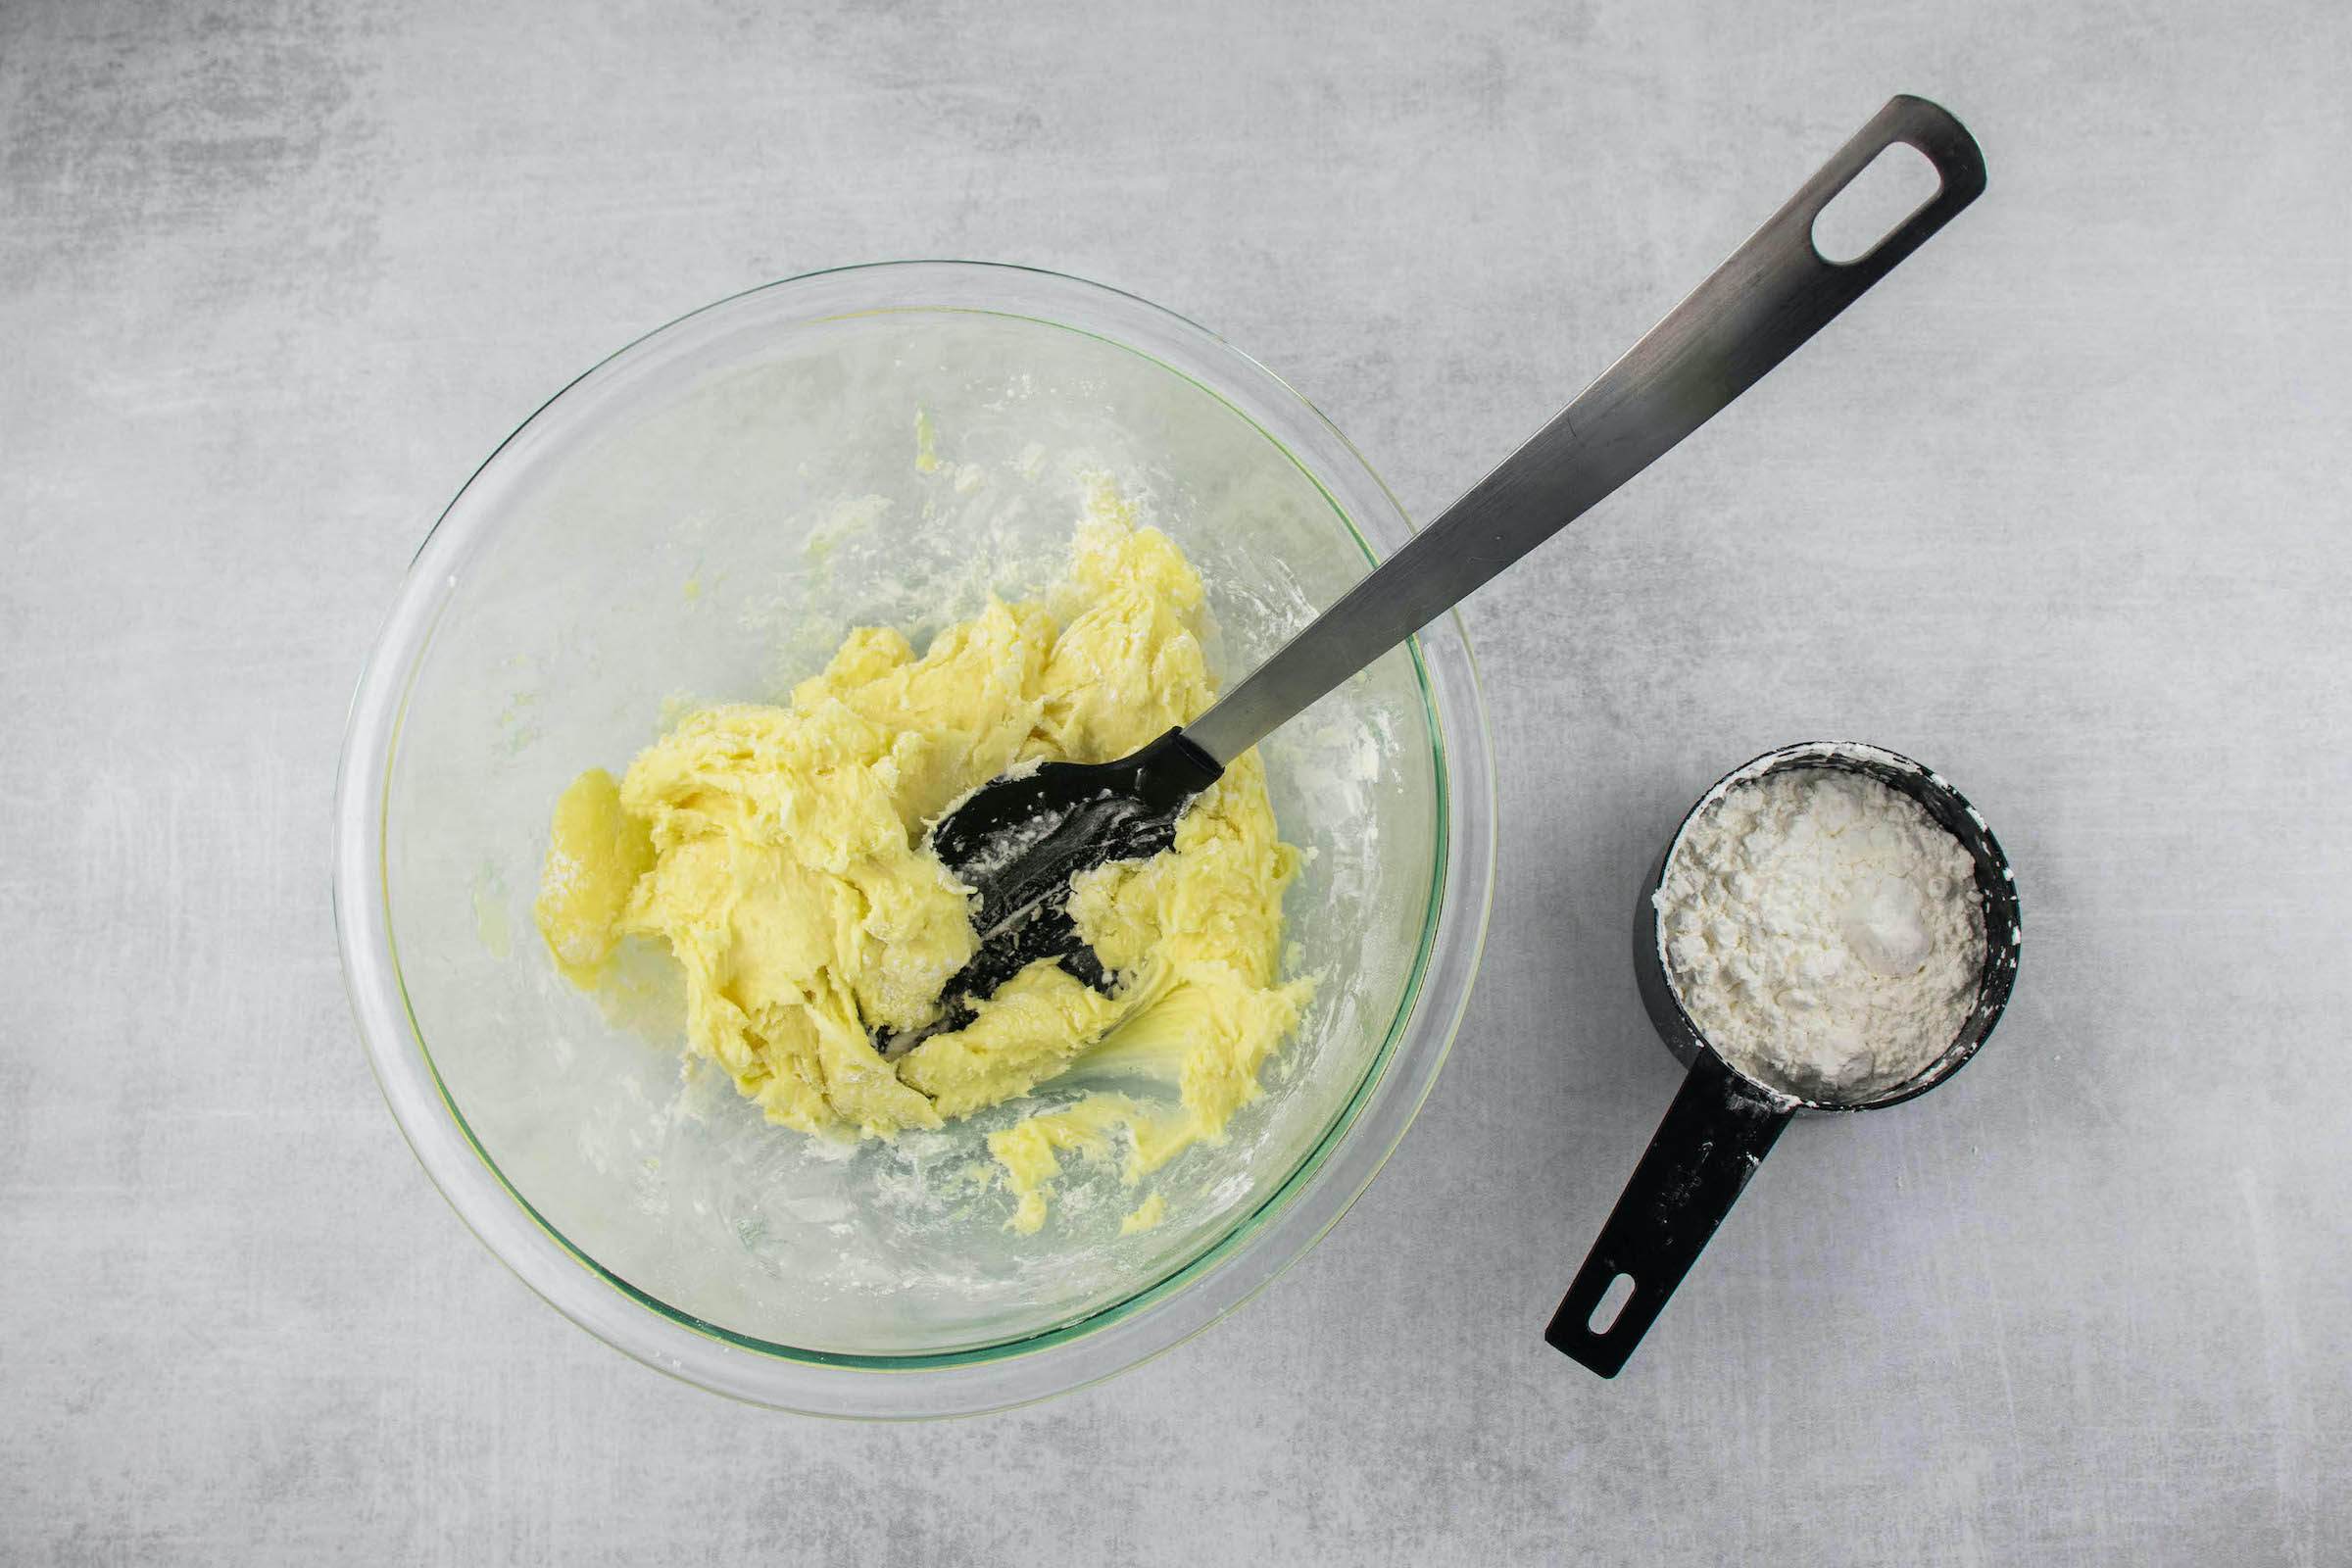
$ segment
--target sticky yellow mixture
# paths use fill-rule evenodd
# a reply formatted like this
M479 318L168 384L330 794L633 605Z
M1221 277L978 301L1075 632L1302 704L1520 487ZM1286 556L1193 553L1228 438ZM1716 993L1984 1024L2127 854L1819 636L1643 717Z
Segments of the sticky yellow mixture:
M736 705L697 712L638 756L617 783L601 768L581 774L559 798L535 914L559 968L584 990L600 986L623 938L658 942L684 967L690 1049L721 1066L770 1119L814 1136L890 1138L904 1128L928 1128L1021 1096L1093 1052L1171 1084L1168 1102L1094 1094L993 1134L988 1145L1015 1200L1014 1229L1038 1230L1064 1154L1121 1155L1131 1184L1196 1141L1219 1139L1234 1112L1259 1093L1258 1068L1298 1021L1310 982L1276 983L1282 897L1300 857L1278 837L1257 754L1245 754L1189 808L1168 853L1086 873L1071 899L1078 928L1119 982L1108 998L1043 959L1008 982L962 1030L931 1036L894 1063L873 1049L872 1030L917 1028L937 1016L940 989L976 950L968 894L924 847L927 826L967 791L1025 760L1112 760L1199 715L1212 696L1200 639L1202 587L1181 553L1104 486L1098 486L1054 609L993 600L979 617L942 631L920 658L897 630L861 628L782 707ZM1127 1218L1127 1231L1157 1223L1164 1203L1153 1192Z

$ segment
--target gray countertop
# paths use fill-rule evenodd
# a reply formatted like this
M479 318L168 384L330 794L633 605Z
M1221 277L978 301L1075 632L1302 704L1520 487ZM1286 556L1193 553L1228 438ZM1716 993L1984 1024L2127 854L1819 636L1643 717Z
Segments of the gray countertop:
M2352 1556L2352 1100L2339 1092L2349 987L2352 430L2352 17L2336 6L1635 4L1226 6L137 4L23 0L0 15L0 1555L12 1560L908 1561L2341 1562ZM647 1372L561 1321L468 1237L403 1146L364 1063L340 986L326 885L327 802L348 693L407 560L445 499L509 429L585 364L685 309L765 279L851 261L941 254L1029 262L1114 283L1211 324L1315 399L1425 518L1616 356L1894 89L1946 102L1985 146L1990 193L1845 318L1664 465L1466 608L1494 723L1504 845L1483 972L1449 1066L1398 1155L1328 1240L1238 1317L1130 1376L1019 1413L918 1428L858 1428L743 1408ZM1539 1333L1677 1083L1642 1020L1624 949L1632 891L1677 814L1722 769L1772 745L1821 735L1876 741L1942 767L1986 812L2019 868L2029 940L2015 1003L1983 1057L1931 1100L1789 1132L1625 1376L1603 1384L1544 1348Z

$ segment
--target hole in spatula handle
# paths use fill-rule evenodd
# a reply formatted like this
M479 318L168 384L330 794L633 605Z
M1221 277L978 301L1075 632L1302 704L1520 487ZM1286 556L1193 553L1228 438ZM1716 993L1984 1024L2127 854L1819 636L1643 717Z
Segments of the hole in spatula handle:
M1615 1377L1687 1273L1789 1118L1789 1110L1764 1098L1731 1071L1712 1050L1701 1051L1547 1329L1546 1342L1602 1377Z
M1932 161L1907 143L1894 142L1878 153L1813 220L1812 236L1816 251L1828 262L1842 265L1857 261L1872 251L1939 193L1943 184Z

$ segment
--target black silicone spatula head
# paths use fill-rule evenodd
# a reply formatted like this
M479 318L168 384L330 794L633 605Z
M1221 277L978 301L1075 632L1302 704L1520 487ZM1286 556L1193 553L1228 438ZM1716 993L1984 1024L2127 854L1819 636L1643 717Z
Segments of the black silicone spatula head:
M942 863L976 895L975 926L981 948L942 992L943 1015L924 1031L888 1037L882 1043L886 1054L898 1054L926 1034L961 1028L974 1017L974 1006L1034 961L1053 957L1077 978L1107 992L1113 980L1077 933L1067 908L1075 877L1106 863L1152 857L1172 846L1178 820L1193 799L1220 776L1223 766L1178 730L1170 730L1140 752L1107 763L1046 762L984 784L933 826L929 843Z

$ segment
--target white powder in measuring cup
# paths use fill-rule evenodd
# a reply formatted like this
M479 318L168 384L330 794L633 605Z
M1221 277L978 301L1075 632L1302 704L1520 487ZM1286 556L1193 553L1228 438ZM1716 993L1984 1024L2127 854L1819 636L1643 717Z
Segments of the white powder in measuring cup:
M1870 776L1838 768L1791 768L1736 783L1688 825L1653 901L1661 918L1670 982L1694 1024L1725 1058L1768 1084L1819 1101L1852 1101L1895 1086L1929 1066L1950 1046L1974 1004L1985 951L1982 900L1969 852L1913 799Z

